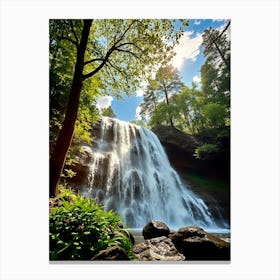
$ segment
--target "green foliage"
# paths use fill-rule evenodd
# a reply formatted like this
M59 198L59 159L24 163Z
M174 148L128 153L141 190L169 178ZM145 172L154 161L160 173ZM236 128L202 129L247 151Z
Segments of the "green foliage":
M134 260L133 246L121 220L112 210L105 212L100 205L95 204L93 200L89 198L85 198L80 195L74 194L71 190L63 188L57 196L50 200L50 214L49 218L50 224L50 260L89 260L101 250L117 245L122 247L127 253L130 258Z
M65 114L71 88L76 58L76 48L74 44L68 40L62 38L67 38L73 41L75 38L71 28L75 31L76 36L80 38L82 27L82 20L50 20L50 50L49 54L50 70L50 116L49 120L50 154L52 154L53 149L63 124ZM90 143L91 139L91 125L96 121L99 116L99 112L95 105L95 97L99 94L99 90L102 85L99 75L84 82L83 89L81 95L77 119L75 125L74 135L72 143L67 154L64 169L61 175L62 179L75 177L76 173L72 170L76 162L75 157L79 152L76 145L82 142Z
M101 112L102 116L108 116L106 117L116 118L116 116L111 106L109 106L109 107L102 110Z
M213 144L203 144L203 145L196 149L195 153L195 157L198 159L205 160L210 160L214 159L215 155L218 151L218 149L217 145Z
M119 96L124 93L131 94L135 92L143 79L148 79L159 64L165 64L172 58L174 54L172 50L175 45L183 34L183 26L187 26L189 22L185 21L179 23L179 28L175 30L174 25L175 20L161 19L104 19L102 20L93 20L88 43L86 62L84 69L85 78L90 77L90 73L93 73L97 69L104 84L104 94L109 92L115 96ZM101 68L98 68L101 64L105 57L107 61Z
M154 80L150 80L145 90L145 93L143 97L143 101L140 106L141 112L140 110L140 115L142 119L148 119L157 111L157 107L159 102L159 97L156 90L157 85L156 84Z
M204 174L189 172L184 174L184 177L190 182L192 186L197 187L203 188L203 189L207 190L224 189L229 188L229 184L230 185L228 180L220 179L214 179L209 177Z
M222 127L225 125L226 111L224 106L219 104L214 104L216 103L212 104L208 104L203 106L202 108L202 112L205 119L206 124L211 128L217 128Z
M226 33L221 34L220 31L211 28L204 31L203 38L204 53L206 60L205 64L201 68L201 89L194 83L191 88L186 86L182 89L182 83L178 74L171 66L164 66L159 69L154 80L148 86L144 96L144 101L141 105L141 115L145 120L150 119L149 125L154 126L161 124L167 124L171 118L175 127L181 130L196 135L198 134L207 135L210 131L211 135L214 130L218 133L230 126L230 71L229 67L230 61L230 40ZM225 150L224 147L220 147L219 142L212 144L217 144L217 148ZM218 140L218 134L211 138ZM164 105L163 97L168 105ZM202 148L201 153L204 153Z
M174 121L176 126L183 131L194 134L201 130L204 126L204 120L202 115L201 108L204 103L204 98L203 93L199 90L197 90L194 83L192 88L185 86L181 92L175 95L173 95L170 101L176 108L174 111Z
M134 120L130 121L130 123L140 126L147 128L148 128L148 126L146 122L142 120L136 119L138 120Z
M174 115L176 112L176 107L171 104L168 105L167 103L163 102L161 102L158 106L157 110L153 115L149 123L152 127L162 124L168 125L170 121L170 116Z
M164 94L168 93L168 95L176 93L180 91L184 85L179 75L179 71L171 65L167 65L163 67L160 67L156 74L155 81L157 85L157 89L161 95L166 95Z
M204 54L206 58L206 62L201 68L201 79L202 89L205 94L207 98L207 103L215 103L220 104L226 107L229 113L230 99L230 38L224 33L221 35L220 31L210 28L204 31L202 45L205 47Z
M143 119L151 118L149 125L153 125L152 126L165 123L169 124L174 116L176 110L172 104L170 104L170 95L180 92L183 86L178 70L171 65L166 65L161 67L160 67L156 73L155 79L149 79L149 83L145 91L143 103L141 105L141 115ZM162 100L165 100L165 106Z

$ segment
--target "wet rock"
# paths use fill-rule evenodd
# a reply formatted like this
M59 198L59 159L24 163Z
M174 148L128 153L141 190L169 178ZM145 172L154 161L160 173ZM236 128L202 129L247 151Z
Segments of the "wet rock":
M181 254L179 253L170 239L164 236L159 237L150 239L138 244L134 245L134 253L138 260L141 261L182 261L186 258Z
M142 233L145 240L148 239L149 239L162 236L168 236L170 232L170 231L167 225L164 223L160 221L151 220L143 229L143 231Z
M131 232L126 230L121 230L122 233L128 237L133 245L135 244L135 239Z
M183 132L179 130L174 127L168 126L160 125L152 129L152 130L157 136L164 147L172 166L179 170L192 169L197 169L197 161L194 156L195 151L199 146L199 142L191 135Z
M74 177L70 178L66 178L66 182L70 185L72 189L76 189L77 186L83 186L87 185L88 181L88 175L90 171L90 166L93 158L93 154L91 148L85 145L80 146L81 150L76 147L74 154L76 162L75 164L70 167L71 170L77 174Z
M127 254L124 249L118 246L113 246L111 247L101 251L90 260L94 261L109 260L111 261L118 260L129 260L129 258Z
M177 250L185 256L186 260L230 260L230 244L221 239L220 239L213 235L204 231L201 227L189 226L188 227L184 227L178 230L178 232L172 233L167 236L171 239Z

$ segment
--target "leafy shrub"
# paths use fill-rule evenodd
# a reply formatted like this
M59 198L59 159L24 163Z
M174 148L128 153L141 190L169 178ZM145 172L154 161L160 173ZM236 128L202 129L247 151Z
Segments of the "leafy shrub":
M208 104L203 106L202 108L202 112L207 124L210 128L216 128L223 127L225 124L226 112L226 108L222 105L214 103L210 104Z
M196 149L195 153L195 157L198 159L205 160L210 160L214 159L215 156L218 151L218 149L217 145L213 144L203 144L203 145Z
M112 246L117 245L123 248L131 259L134 259L133 246L129 237L129 233L124 229L124 225L119 217L111 209L108 213L103 210L101 205L97 205L91 198L85 198L80 195L75 195L70 189L63 189L56 197L50 200L50 214L49 218L50 226L50 260L89 260L100 251Z

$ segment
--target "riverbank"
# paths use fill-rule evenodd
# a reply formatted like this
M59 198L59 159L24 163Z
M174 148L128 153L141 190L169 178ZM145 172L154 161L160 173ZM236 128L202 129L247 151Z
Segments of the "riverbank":
M135 240L135 244L138 244L144 242L145 240L142 234L142 229L132 229L132 227L129 231L133 236ZM231 235L230 232L214 232L210 233L217 237L229 243L230 243L231 239Z

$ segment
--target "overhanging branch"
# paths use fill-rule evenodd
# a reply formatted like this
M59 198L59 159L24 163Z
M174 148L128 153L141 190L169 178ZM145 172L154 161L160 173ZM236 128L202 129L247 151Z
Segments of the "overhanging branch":
M130 50L126 50L118 48L116 48L114 49L120 52L124 52L130 54L140 60L140 57L131 51Z
M221 33L216 37L209 43L207 45L205 48L206 48L213 44L217 39L221 37L228 28L230 25L231 21L228 22L228 23ZM209 34L209 35L211 39L211 34Z
M84 66L93 62L99 61L103 61L105 59L99 58L94 58L96 59L92 59L88 61L84 62Z
M122 70L116 66L112 64L110 60L107 61L109 65L123 75L124 74Z
M138 21L137 20L133 20L130 25L129 25L121 36L116 42L114 45L115 47L120 41L121 43L121 41L129 30L134 23Z
M89 73L85 74L83 74L83 80L84 80L92 76L98 72L100 70L101 70L104 65L105 65L113 51L112 47L107 53L105 57L102 61L102 62L99 66Z
M78 43L70 38L68 37L63 36L59 37L59 40L66 40L72 43L77 47L78 45Z
M143 53L144 51L137 45L135 44L137 43L131 42L128 42L121 44L115 47L119 48L127 45L132 45L133 46Z

